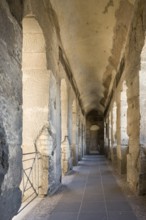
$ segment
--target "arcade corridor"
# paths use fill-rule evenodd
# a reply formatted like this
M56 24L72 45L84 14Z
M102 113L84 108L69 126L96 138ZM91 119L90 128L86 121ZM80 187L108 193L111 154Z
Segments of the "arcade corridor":
M12 220L26 205L29 209L35 200L40 202L26 220L92 220L96 219L103 220L146 220L145 210L146 190L146 0L0 0L0 146L0 220ZM127 193L123 194L121 183L128 187ZM114 172L121 178L117 185ZM135 205L131 205L132 200Z

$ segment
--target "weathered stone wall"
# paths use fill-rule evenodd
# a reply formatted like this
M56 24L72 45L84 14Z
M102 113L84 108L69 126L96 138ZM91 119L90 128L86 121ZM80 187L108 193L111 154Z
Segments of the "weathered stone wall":
M11 13L16 19L21 26L21 23L23 15L23 0L6 0L9 5L9 10L10 8Z
M141 55L141 68L139 72L139 89L140 95L139 95L140 113L140 150L140 159L141 157L140 163L140 167L141 171L140 180L141 184L140 189L141 193L146 192L146 134L146 116L145 112L146 108L146 98L145 94L146 88L146 73L145 75L146 69L146 36L145 38L144 47L143 47Z
M52 162L52 171L54 178L51 183L52 187L53 188L49 190L52 191L56 189L60 186L61 182L62 171L61 170L61 116L60 118L61 112L61 108L60 101L61 103L60 96L60 81L59 77L57 78L56 79L52 72L49 88L50 99L49 104L49 123L53 124L52 125L52 134L54 129L56 144L55 146L53 143L53 150L52 155L53 153L54 162ZM51 169L50 172L51 174Z
M71 154L71 158L69 162L70 170L72 170L73 166L73 156L72 145L73 141L72 132L73 126L72 121L73 123L72 112L72 106L74 94L71 87L69 85L68 92L68 134L69 146Z
M75 167L78 163L78 137L77 139L78 134L77 119L77 101L74 99L72 106L72 152L73 164Z
M141 66L141 54L142 48L144 44L146 25L146 8L145 1L141 1L137 0L135 4L134 12L126 42L126 47L123 48L121 56L124 60L124 63L121 74L120 65L119 66L118 75L120 72L120 77L114 86L113 98L108 112L112 111L113 106L112 102L117 101L118 114L117 121L117 149L118 165L120 173L124 173L126 169L127 176L127 180L131 189L140 194L146 194L145 165L145 157L142 151L141 138L140 140L142 130L139 128L142 128L144 122L142 118L144 115L144 111L141 111L141 107L143 106L143 102L140 98L140 84L139 77ZM126 113L127 115L127 125L124 129L122 124L125 119L123 113L124 109L122 100L120 101L122 93L124 81L125 83L126 81L127 91L126 90L128 108ZM125 153L122 149L126 149ZM126 162L127 166L125 168Z
M61 83L61 111L62 137L62 164L63 174L67 174L72 168L73 164L76 165L78 164L78 159L82 158L81 152L82 153L83 134L81 124L84 124L84 117L81 111L81 108L75 93L75 87L72 86L72 76L70 76L70 66L69 68L68 63L67 59L65 65L65 59L66 59L65 54L60 54L65 57L64 58L63 63L61 59L59 65L60 77L62 78Z
M139 96L140 92L139 81L139 77L141 53L144 42L146 26L146 8L145 1L137 1L129 35L129 37L125 54L126 62L125 71L125 75L127 82L128 92L127 90L128 104L128 127L129 145L129 149L127 159L127 180L133 190L140 194L146 193L146 188L142 187L144 179L144 175L143 171L140 166L141 162L141 153L140 132L140 128L139 126L141 122L140 111L140 107Z
M0 220L10 220L17 212L20 206L21 202L21 193L19 189L19 185L21 180L22 163L21 150L22 136L21 138L22 128L22 84L21 61L22 37L21 33L21 29L19 25L9 10L9 8L5 0L2 0L0 3L0 62Z

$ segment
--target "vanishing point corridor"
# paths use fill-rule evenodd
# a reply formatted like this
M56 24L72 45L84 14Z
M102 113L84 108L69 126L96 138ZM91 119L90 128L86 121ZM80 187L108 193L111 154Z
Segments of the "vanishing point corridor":
M42 210L40 210L40 213L37 211L30 212L23 220L86 220L138 220L135 215L127 199L126 195L123 194L120 187L117 183L115 178L109 166L107 161L104 156L85 156L81 162L77 170L75 170L74 178L65 186L61 197L53 209L49 210L49 206L43 204L40 209L39 205L34 210L44 209L46 213L41 214ZM47 198L45 198L46 202L47 204Z
M146 220L146 0L0 0L0 147L0 220Z

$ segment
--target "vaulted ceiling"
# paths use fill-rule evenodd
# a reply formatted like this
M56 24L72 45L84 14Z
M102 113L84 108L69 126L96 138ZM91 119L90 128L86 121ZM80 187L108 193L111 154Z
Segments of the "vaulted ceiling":
M134 0L51 0L52 5L57 15L60 28L60 33L63 46L71 67L72 72L77 85L85 112L88 113L93 110L97 110L99 114L103 113L107 105L109 97L116 73L117 73L120 61L122 57L122 50L124 46L130 22Z

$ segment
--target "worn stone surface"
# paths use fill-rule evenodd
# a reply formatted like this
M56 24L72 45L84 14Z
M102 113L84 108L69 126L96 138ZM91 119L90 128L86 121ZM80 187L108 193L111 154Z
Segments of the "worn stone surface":
M112 101L110 106L109 111L112 111L114 99L117 103L118 108L117 137L117 152L118 160L119 172L127 174L127 180L132 190L133 190L139 194L145 194L145 155L143 152L144 135L144 127L145 119L141 118L145 118L144 109L145 102L143 98L144 91L144 87L143 87L145 79L142 80L142 74L143 60L145 60L145 56L143 56L144 48L142 53L142 50L145 39L146 17L146 10L145 6L144 1L136 1L135 6L134 15L130 27L126 42L126 46L123 52L124 54L125 64L122 70L122 74L118 81L113 89L113 94ZM125 105L123 97L123 83L126 82L126 91L125 96L127 100L127 110L125 109Z
M14 214L16 214L20 206L21 198L21 193L19 189L19 185L21 180L22 163L21 154L22 117L22 111L21 107L22 103L22 85L21 81L22 77L21 70L21 60L22 40L21 29L17 22L10 13L9 8L6 1L2 0L0 4L0 27L1 31L0 38L0 99L0 211L2 220L7 219L7 220L11 219ZM9 29L9 35L7 32Z
M23 15L23 0L5 0L8 2L10 10L12 14L16 19L19 23L21 26L21 23Z

